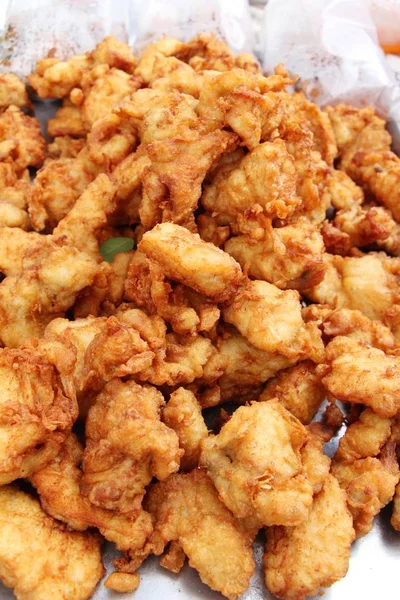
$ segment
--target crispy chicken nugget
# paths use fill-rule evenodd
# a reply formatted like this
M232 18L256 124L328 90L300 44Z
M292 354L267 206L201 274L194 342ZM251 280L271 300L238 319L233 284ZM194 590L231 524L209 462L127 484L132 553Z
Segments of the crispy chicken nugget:
M69 528L79 531L83 531L95 526L107 540L115 543L118 550L127 552L131 550L138 551L144 546L153 529L150 515L142 509L134 520L110 510L103 509L90 503L89 499L82 495L80 489L80 484L83 474L80 467L83 455L83 448L74 434L70 434L67 438L56 456L45 466L30 477L31 482L39 493L42 508L52 517L67 524Z
M12 142L11 156L17 172L22 173L28 166L39 167L44 162L46 143L40 131L40 125L37 119L24 114L17 106L9 106L0 116L0 143L2 147L5 142Z
M267 402L254 402L249 406L239 407L228 422L224 425L218 435L209 437L203 441L200 462L213 481L222 500L237 518L251 518L266 526L277 525L295 526L307 519L313 499L313 487L307 477L301 454L301 450L308 438L307 429L276 400Z
M205 187L201 201L207 211L218 216L220 224L225 225L236 221L238 217L256 205L260 207L265 215L272 218L285 218L291 215L300 204L300 200L296 192L296 172L293 157L289 154L283 141L278 140L261 144L243 158L240 163L227 174L224 170L216 174L211 184Z
M346 575L349 565L350 547L355 537L351 516L346 505L346 496L334 476L329 475L324 484L323 488L316 497L307 520L295 527L273 527L267 530L267 538L266 549L263 561L266 586L272 594L285 600L303 600L304 598L317 595L321 587L328 587Z
M17 600L43 600L44 598L56 600L86 600L91 597L98 582L105 573L101 557L101 537L92 533L79 533L70 531L43 512L38 501L14 486L5 486L0 489L0 578L6 586L13 588ZM29 568L29 562L35 560L35 568Z
M38 242L42 239L39 233L33 232L27 232L17 227L0 227L0 270L5 276L14 275L18 275L22 269L24 255L37 246Z
M202 241L199 236L190 232L183 227L170 223L163 223L144 234L138 249L151 259L159 264L167 277L184 284L216 302L220 302L226 300L234 294L242 277L242 273L239 264L227 254L212 244Z
M303 361L297 365L281 371L273 378L269 380L258 400L261 401L269 401L274 399L278 399L280 403L305 425L309 424L318 410L325 396L325 390L321 381L321 376L316 373L316 367L312 361Z
M251 277L272 283L281 289L293 289L302 290L317 285L325 276L325 267L323 261L324 246L322 237L315 225L307 221L304 217L300 217L295 223L291 223L279 228L266 227L262 239L255 239L250 235L240 235L236 237L230 237L223 249L237 260L245 272Z
M183 565L181 551L188 557L190 566L197 570L203 582L214 590L218 591L231 600L241 595L247 588L255 568L254 560L251 546L257 530L246 530L245 525L235 518L219 499L218 494L212 482L203 470L197 469L188 474L171 475L166 481L151 486L145 501L145 507L153 516L155 531L148 544L146 553L162 554L167 544L172 541L171 550L174 554L174 561L168 552L161 564L177 573ZM177 546L181 549L179 553Z
M73 390L63 387L59 371L45 356L35 349L27 348L17 350L5 348L0 350L0 367L1 381L0 416L1 438L0 484L5 484L19 478L28 476L54 457L77 417L77 405ZM65 367L68 375L73 357L64 352Z
M347 402L369 406L379 416L383 418L389 418L396 415L400 407L400 366L398 357L387 355L381 350L355 339L338 336L328 344L326 354L326 364L320 366L316 369L322 376L322 382L328 392L335 398Z
M181 387L172 393L170 398L163 411L163 422L177 434L180 448L184 450L184 454L180 461L180 468L185 471L190 471L195 468L198 467L201 449L201 443L208 435L208 430L201 412L201 408L193 392L192 392Z
M315 330L303 321L301 313L300 295L294 290L282 291L274 285L264 281L255 280L243 283L232 301L222 311L224 321L235 326L244 337L255 347L266 352L280 354L290 359L299 355L310 344Z
M94 505L113 510L134 518L139 514L146 487L154 477L163 480L179 469L180 458L184 452L179 449L179 442L176 433L161 421L161 409L165 404L162 394L151 386L142 386L132 381L123 382L115 379L107 384L89 411L86 423L86 446L83 458L83 477L81 483L81 491Z
M362 458L377 456L391 435L391 420L387 418L383 418L374 413L369 407L362 412L358 420L349 426L344 435L340 440L338 449L335 455L335 461L350 463Z
M398 303L399 275L400 262L398 258L392 258L382 253L370 253L352 257L344 257L336 255L324 254L324 262L326 270L324 279L315 287L303 292L310 299L321 304L327 304L333 308L348 308L360 311L371 320L383 320L387 312L393 305Z
M399 467L395 451L395 446L394 442L389 442L377 457L362 458L349 463L333 460L332 473L338 480L340 485L347 495L347 503L353 518L353 523L357 538L366 535L372 528L374 517L393 499L400 475Z
M42 336L46 326L53 318L62 316L65 311L73 305L79 293L86 287L94 284L105 287L106 283L105 270L85 253L80 252L71 246L63 245L63 240L53 241L44 238L24 256L23 267L19 274L7 277L0 285L0 320L1 332L0 337L3 343L11 347L18 347L31 338Z
M247 339L234 330L226 326L222 329L222 336L217 342L218 354L223 370L219 374L220 378L218 382L223 400L238 399L250 393L250 399L256 399L262 391L261 385L281 370L292 366L300 361L309 359L317 363L324 362L324 347L317 325L313 324L310 330L310 343L298 348L298 352L290 358L276 352L268 352L260 350L249 343Z
M29 107L30 105L25 84L21 79L12 73L0 73L0 113L12 105L16 106L19 108Z

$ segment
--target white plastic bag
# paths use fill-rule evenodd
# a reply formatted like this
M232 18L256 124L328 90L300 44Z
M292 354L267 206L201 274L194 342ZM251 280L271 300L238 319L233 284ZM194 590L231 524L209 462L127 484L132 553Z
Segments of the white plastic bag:
M253 39L250 12L247 0L141 0L131 0L129 29L130 35L130 43L140 51L147 44L165 35L181 39L185 41L199 33L214 33L225 41L236 52L251 51L253 47Z
M400 148L400 87L379 44L377 30L372 17L371 3L361 0L269 0L264 13L264 48L263 57L264 67L270 71L280 62L284 63L291 73L299 75L300 79L298 85L321 106L344 102L359 106L373 105L382 116L389 120L396 148Z
M127 41L128 33L126 25L129 19L129 0L10 0L6 17L6 40L0 47L0 59L6 62L7 69L21 76L29 75L38 60L50 54L63 58L91 49L106 36L112 34L122 40Z
M235 52L252 51L254 42L249 8L247 0L46 0L10 0L6 21L6 42L0 46L0 60L6 61L6 68L22 76L26 75L32 71L37 60L49 54L65 58L92 48L107 35L113 34L124 41L129 40L135 50L139 51L148 43L165 35L186 40L201 32L212 32L224 39Z

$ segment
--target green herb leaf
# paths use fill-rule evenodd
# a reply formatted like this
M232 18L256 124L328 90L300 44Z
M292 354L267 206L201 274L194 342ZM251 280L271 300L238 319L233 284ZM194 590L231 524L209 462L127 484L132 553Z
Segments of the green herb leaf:
M130 238L126 237L114 237L116 238L111 238L102 243L99 250L102 257L106 262L111 262L116 254L129 251L133 249L134 245L134 240Z

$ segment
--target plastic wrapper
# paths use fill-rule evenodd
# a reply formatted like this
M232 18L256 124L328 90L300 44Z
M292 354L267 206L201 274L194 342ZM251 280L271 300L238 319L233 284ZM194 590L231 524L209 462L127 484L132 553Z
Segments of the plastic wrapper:
M136 0L130 3L130 19L129 33L130 43L140 51L144 45L156 40L165 34L171 37L187 40L199 33L213 33L225 40L230 47L236 52L251 51L253 47L253 40L250 14L247 0L175 0L171 2L165 2L165 0Z
M143 46L165 34L182 39L189 39L200 32L212 32L224 39L235 52L252 51L254 42L249 8L246 0L190 0L176 0L168 2L161 0L10 0L7 12L3 9L8 0L0 0L5 16L3 40L0 46L0 59L3 63L3 68L24 77L33 70L37 60L50 54L64 59L74 54L81 53L91 49L106 36L112 34L124 41L129 41L139 53Z
M372 16L379 17L381 36L384 31L384 14L376 4L362 0L269 0L264 13L264 48L263 57L264 67L270 72L280 62L284 63L290 72L300 77L297 85L321 106L345 102L358 106L373 105L388 122L394 139L395 149L400 150L400 86L379 44L377 29ZM386 5L399 5L396 14L400 15L400 3L386 1Z

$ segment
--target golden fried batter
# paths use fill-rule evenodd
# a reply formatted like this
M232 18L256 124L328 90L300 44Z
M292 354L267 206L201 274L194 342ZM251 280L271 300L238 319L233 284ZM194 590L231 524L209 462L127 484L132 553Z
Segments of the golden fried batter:
M30 102L27 93L25 83L17 76L11 73L0 73L0 113L11 105L16 106L19 108L30 107Z
M190 391L181 387L172 393L170 398L166 406L163 411L163 422L177 434L180 448L184 450L184 454L180 461L180 468L184 471L190 471L198 466L200 456L202 440L207 438L208 434L208 430L203 418L200 406L194 394Z
M26 347L18 350L6 348L0 350L0 370L2 383L0 405L1 450L0 473L0 484L5 484L22 477L26 477L36 470L42 467L57 454L60 445L68 434L78 414L75 396L69 385L63 385L58 369L46 356L37 350ZM64 351L64 356L57 361L57 366L64 371L63 375L68 375L71 370L73 356ZM62 359L63 365L59 366Z
M0 578L6 586L13 588L15 596L20 600L42 600L46 598L57 598L61 600L86 600L91 597L97 584L104 572L101 556L101 541L98 534L71 532L43 512L38 501L14 486L5 486L0 489ZM33 556L35 557L35 569L26 568Z
M219 434L203 440L200 461L213 481L222 500L237 518L251 518L266 526L277 525L294 526L306 520L312 503L313 487L307 477L301 454L301 450L307 439L307 431L300 422L279 403L275 401L253 403L249 406L238 408L231 418L222 428Z
M350 548L355 536L351 516L346 506L346 495L340 488L335 477L329 475L322 490L316 497L307 520L295 527L273 527L267 531L266 549L263 561L266 585L269 591L276 596L285 600L303 600L304 598L317 595L322 587L328 587L346 575L349 566Z
M139 550L143 547L153 530L150 515L142 509L135 520L130 519L113 511L107 510L92 504L86 497L81 494L80 487L83 473L79 467L83 456L83 449L75 436L71 434L67 438L56 456L45 466L30 477L31 482L39 493L42 507L46 512L56 519L65 523L73 530L83 531L95 526L107 540L114 542L120 551Z
M304 361L293 367L281 371L273 378L269 380L258 400L261 401L268 401L276 399L302 423L306 424L310 423L322 403L325 396L325 391L321 381L321 377L317 374L315 365L310 361Z
M255 347L266 352L280 354L290 359L300 354L310 345L314 332L313 328L303 322L299 294L293 290L281 291L275 286L264 281L254 280L243 284L231 303L221 311L225 322L233 324L247 340Z
M184 284L216 302L224 301L233 295L242 277L241 269L237 262L226 253L209 243L202 241L198 235L193 234L184 228L170 223L163 223L155 227L150 231L144 234L138 248L142 252L152 260L158 263L167 277Z
M158 555L162 554L167 544L172 541L176 544L170 549L176 554L177 543L184 554L188 557L190 566L197 570L203 582L213 589L220 592L229 599L233 600L239 596L247 589L250 579L254 572L255 566L251 547L256 531L247 531L243 523L233 517L232 513L222 503L214 486L203 470L196 469L189 474L172 475L164 482L152 485L145 500L145 507L153 516L155 529L147 546L145 556L151 553ZM176 572L184 565L175 555L175 560L163 558L162 565ZM144 557L139 555L137 560L141 561ZM125 567L129 571L129 563ZM125 566L118 564L123 570Z
M296 174L293 157L287 152L285 145L280 139L273 142L265 142L249 153L227 174L225 169L216 174L211 184L205 188L201 201L206 210L217 216L219 223L225 225L236 221L238 216L258 205L265 215L272 218L285 218L292 214L296 207L300 205L300 200L296 193Z
M0 116L0 153L3 154L4 145L8 143L10 146L10 151L9 156L13 162L17 172L22 173L27 166L38 167L44 162L46 143L40 131L40 126L38 121L34 118L26 115L16 106L9 106Z
M338 480L340 485L347 495L347 503L353 518L353 522L357 537L361 537L369 532L372 526L374 517L393 499L400 475L399 467L395 453L395 443L389 442L382 450L381 454L376 457L362 458L349 463L333 460L332 473Z
M335 398L347 402L369 406L379 417L388 418L395 416L400 407L400 365L397 357L388 355L381 350L370 346L360 340L338 336L329 343L326 350L326 358L327 364L319 366L317 370L322 376L322 382L328 392Z
M265 227L261 239L255 238L251 235L241 235L230 238L223 249L237 260L245 272L251 277L272 283L281 289L293 289L302 290L318 285L324 277L325 271L323 260L324 245L322 237L316 227L301 216L297 221L279 228Z
M312 300L321 304L327 304L334 308L349 308L358 310L372 320L382 320L389 309L398 302L399 273L400 263L398 258L391 258L381 253L370 253L359 256L349 257L334 256L329 254L324 254L324 262L326 269L325 277L320 284L311 289L304 291L305 295Z
M162 480L178 470L180 458L183 453L179 448L178 438L174 431L160 421L160 412L165 402L161 393L150 386L141 386L132 381L114 380L107 384L89 411L86 423L86 446L83 458L83 477L81 483L82 494L88 497L92 504L119 512L135 519L139 513L146 487L154 477Z

